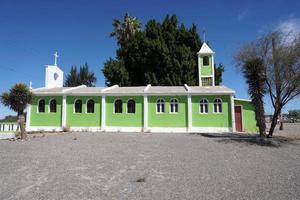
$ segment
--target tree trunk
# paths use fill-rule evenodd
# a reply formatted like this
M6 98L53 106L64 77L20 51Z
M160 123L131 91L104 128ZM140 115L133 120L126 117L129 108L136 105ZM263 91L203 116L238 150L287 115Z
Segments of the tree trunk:
M27 135L25 129L24 122L25 124L25 118L23 114L18 114L18 126L20 127L21 135L21 139L23 140L27 139Z
M272 118L271 126L269 130L269 132L268 137L272 137L273 135L274 130L277 124L277 121L280 111L279 112L276 108L275 110Z

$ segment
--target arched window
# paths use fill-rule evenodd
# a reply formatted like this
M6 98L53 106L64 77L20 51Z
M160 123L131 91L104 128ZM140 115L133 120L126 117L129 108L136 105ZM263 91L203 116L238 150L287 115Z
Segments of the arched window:
M127 106L127 113L135 113L135 101L131 99L129 101L128 99Z
M209 65L209 57L208 56L204 56L203 59L203 66L205 66Z
M200 102L200 113L208 113L208 103L207 99L201 99Z
M217 113L222 113L222 100L218 98L214 100L214 112Z
M38 112L41 113L45 112L45 101L46 100L43 99L39 100L38 105Z
M157 101L156 112L159 113L164 113L165 111L165 103L163 99L158 99Z
M122 100L118 99L114 102L114 109L115 113L122 113Z
M82 100L79 100L79 99L75 101L75 106L74 104L75 108L75 110L74 108L76 114L77 113L82 113Z
M173 98L172 100L171 98L170 105L170 112L173 113L177 113L178 111L178 100Z
M57 111L57 103L55 99L52 99L50 102L49 108L50 106L50 112L52 113L56 113Z
M94 100L90 99L87 101L87 113L94 113L94 108L95 104Z

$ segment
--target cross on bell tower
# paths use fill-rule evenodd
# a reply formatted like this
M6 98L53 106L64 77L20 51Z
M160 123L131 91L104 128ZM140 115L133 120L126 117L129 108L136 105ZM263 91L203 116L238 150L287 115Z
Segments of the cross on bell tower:
M55 52L54 55L54 65L57 66L57 61L58 57L59 57L57 52Z

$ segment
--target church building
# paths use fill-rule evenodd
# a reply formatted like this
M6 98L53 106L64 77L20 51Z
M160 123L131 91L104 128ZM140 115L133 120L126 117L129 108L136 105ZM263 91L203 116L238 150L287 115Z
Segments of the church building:
M27 131L61 131L67 128L73 131L125 132L220 132L257 132L257 129L254 110L250 100L239 99L235 98L235 91L225 86L215 86L214 69L214 53L206 43L203 43L198 55L199 86L190 86L185 84L184 86L150 86L152 85L133 87L120 87L116 85L109 87L87 87L83 85L75 87L63 87L63 72L57 65L57 54L55 54L55 64L46 66L45 83L45 87L31 90L35 95L33 102L27 109L27 121L26 125Z

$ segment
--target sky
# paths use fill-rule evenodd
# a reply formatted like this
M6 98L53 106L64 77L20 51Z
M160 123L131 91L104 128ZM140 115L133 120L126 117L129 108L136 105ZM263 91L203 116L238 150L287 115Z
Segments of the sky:
M15 83L22 82L28 84L31 80L33 88L44 87L45 65L54 63L53 52L58 51L58 65L67 74L73 64L79 66L87 62L90 68L97 76L97 86L104 86L105 80L101 70L105 61L111 57L115 58L117 46L116 40L108 36L113 30L112 23L113 19L123 19L123 15L127 12L141 21L143 25L150 19L162 21L167 14L176 14L180 22L188 26L196 24L201 38L206 30L206 39L215 53L215 62L225 64L225 71L223 78L223 85L235 89L237 98L249 98L245 81L242 75L237 69L233 61L233 55L241 45L252 41L267 32L277 29L288 31L300 32L300 1L298 0L222 1L211 0L207 1L197 0L156 0L150 1L130 0L51 0L47 1L33 0L0 0L0 93L8 90ZM287 105L284 110L300 108L300 97ZM0 118L15 113L0 104ZM272 113L272 107L267 99L265 107L267 113Z

